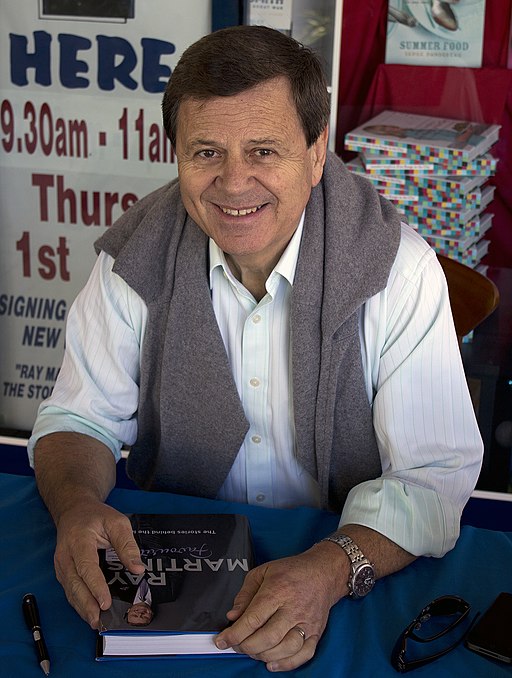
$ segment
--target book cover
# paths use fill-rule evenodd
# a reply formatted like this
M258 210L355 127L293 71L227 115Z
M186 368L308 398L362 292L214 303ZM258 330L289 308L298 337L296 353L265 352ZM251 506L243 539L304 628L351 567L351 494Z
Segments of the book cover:
M409 224L417 230L423 236L442 237L454 239L463 239L468 237L477 236L482 237L485 232L491 227L492 223L493 214L488 213L476 217L465 224L454 224L450 223L443 225L429 225L413 219L409 220Z
M419 217L443 225L450 222L454 224L462 225L467 223L474 218L489 205L493 198L495 186L487 186L482 193L481 198L481 203L479 208L460 210L449 210L441 208L433 202L431 205L413 204L404 205L403 208L406 213L412 216Z
M485 0L389 0L388 9L385 63L436 66L447 66L481 68L482 63L485 10Z
M462 162L459 160L451 160L447 158L438 158L432 159L422 158L410 152L405 156L391 156L382 154L380 151L374 151L366 148L360 155L366 170L367 171L405 170L413 170L429 172L435 174L437 170L451 170L456 171L463 170L466 174L480 173L481 170L487 171L491 173L495 171L496 165L496 160L490 153L486 153L477 157L470 161Z
M416 157L432 161L447 159L451 162L457 161L459 165L463 165L486 153L498 139L500 125L477 123L466 120L461 120L391 111L384 111L347 133L345 137L345 147L349 150L386 150L405 155L412 153Z
M403 177L405 180L409 180L413 177L417 177L421 178L430 177L440 178L444 177L469 176L479 176L487 179L495 174L496 168L496 162L490 165L480 165L475 161L471 168L445 169L439 166L429 170L426 166L418 167L409 166L408 168L388 167L384 169L382 166L378 169L371 167L366 170L367 175L384 176L388 177L397 176Z
M461 211L470 210L477 210L481 209L481 191L471 193L463 198L459 198L456 196L445 196L433 192L421 193L418 200L418 204L423 205L434 205L441 209L450 211L457 210Z
M440 191L446 193L455 193L459 196L462 197L471 191L481 186L487 182L488 177L476 175L466 176L456 176L450 175L445 177L409 177L408 181L412 182L416 186Z
M214 644L214 636L228 625L226 615L248 572L254 564L249 522L245 516L230 514L130 514L130 519L146 570L143 574L135 575L126 570L113 549L99 550L99 560L111 592L113 603L109 610L102 611L100 618L101 628L98 638L97 659L129 657L211 654L234 654L233 650L219 651Z
M446 181L434 175L434 180L418 178L418 176L404 174L402 178L394 174L387 174L365 171L365 164L360 156L347 162L345 167L356 174L364 175L366 179L370 181L381 195L398 204L415 203L424 206L433 206L448 210L474 210L482 207L482 189L479 187L487 181L487 177L461 177L461 181L454 177L449 177Z
M458 200L441 196L405 193L397 192L390 189L381 189L377 188L378 192L385 197L400 205L413 203L423 208L428 208L432 207L437 209L449 211L466 211L477 212L481 207L481 194L478 195L478 199L466 200Z
M440 246L435 243L430 243L433 249L439 254L441 254L455 260L472 268L476 267L486 255L489 249L490 241L486 239L483 239L472 245L466 250L463 252L447 247Z
M471 256L475 251L475 247L481 240L483 243L483 236L492 225L492 218L483 222L481 231L477 234L466 234L464 231L459 238L453 238L431 234L424 234L423 236L428 243L438 252L454 258Z

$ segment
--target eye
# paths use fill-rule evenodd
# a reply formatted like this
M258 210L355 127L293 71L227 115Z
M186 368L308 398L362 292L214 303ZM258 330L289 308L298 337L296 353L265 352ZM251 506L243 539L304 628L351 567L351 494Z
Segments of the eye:
M219 157L219 155L215 150L211 149L205 149L198 152L198 156L201 158L208 159L213 159L217 157Z
M259 148L261 149L256 149L254 152L256 156L260 158L264 158L271 157L274 153L274 151L270 149L266 148Z

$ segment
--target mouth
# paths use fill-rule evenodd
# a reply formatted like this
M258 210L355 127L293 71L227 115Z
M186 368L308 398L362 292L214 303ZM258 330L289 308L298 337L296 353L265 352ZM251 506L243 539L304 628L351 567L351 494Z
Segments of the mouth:
M222 212L227 215L236 217L240 217L249 215L255 213L261 209L265 205L263 204L257 206L237 209L222 207L219 206Z

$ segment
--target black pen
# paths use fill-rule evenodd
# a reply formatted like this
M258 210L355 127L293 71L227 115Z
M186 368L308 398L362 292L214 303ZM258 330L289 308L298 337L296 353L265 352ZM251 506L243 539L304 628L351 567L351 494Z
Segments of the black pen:
M36 599L33 594L29 593L23 597L22 604L22 608L26 623L32 634L35 645L39 664L47 677L50 672L50 661L48 651L44 639L40 623L38 608Z

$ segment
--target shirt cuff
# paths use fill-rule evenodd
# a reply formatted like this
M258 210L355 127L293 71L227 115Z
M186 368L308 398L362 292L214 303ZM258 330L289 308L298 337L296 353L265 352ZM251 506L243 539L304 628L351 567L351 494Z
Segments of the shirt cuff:
M357 524L366 526L382 534L412 555L441 557L454 547L460 532L460 518L462 509L434 491L424 487L405 483L395 478L379 478L359 485L351 490L346 501L341 515L340 526L348 524Z
M110 449L117 463L121 457L121 449L122 445L121 441L110 435L103 428L95 427L93 423L77 415L55 406L48 406L38 414L32 433L27 444L27 451L30 465L33 469L34 463L34 448L38 440L43 437L52 433L67 432L80 433L93 438L101 442Z

